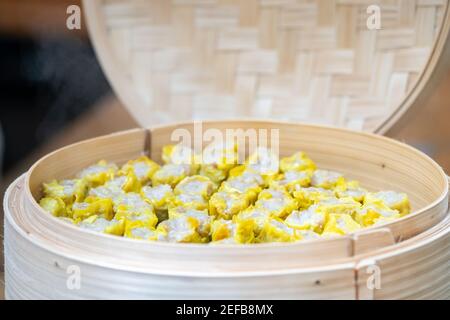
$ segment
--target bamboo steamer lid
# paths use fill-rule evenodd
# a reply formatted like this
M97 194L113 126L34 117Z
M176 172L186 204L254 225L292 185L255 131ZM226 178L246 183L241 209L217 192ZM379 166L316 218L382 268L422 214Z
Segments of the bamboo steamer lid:
M386 132L406 114L418 107L438 78L447 68L449 49L445 42L449 37L450 23L449 2L444 0L384 0L362 1L310 0L151 0L90 0L83 3L92 41L104 70L114 89L138 123L144 127L157 123L206 118L211 119L256 117L318 123L380 133ZM372 5L378 5L381 10L381 30L371 30L367 27L368 9Z

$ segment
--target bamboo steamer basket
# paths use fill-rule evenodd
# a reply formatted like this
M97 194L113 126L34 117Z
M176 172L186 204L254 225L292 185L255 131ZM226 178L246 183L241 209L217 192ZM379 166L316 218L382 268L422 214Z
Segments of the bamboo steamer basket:
M448 0L370 1L381 8L383 30L368 30L365 25L367 1L293 0L203 0L145 1L94 0L84 2L86 20L101 64L113 87L128 109L143 128L89 140L61 149L41 159L23 176L10 186L5 197L5 263L6 297L11 299L34 298L178 298L280 298L355 299L450 298L448 182L443 170L430 158L406 145L372 134L300 123L318 123L382 134L403 121L415 110L448 66L450 17ZM207 246L191 244L182 245L136 241L83 231L52 218L37 206L41 183L49 179L69 177L83 167L102 158L120 163L143 153L160 160L160 146L171 142L170 135L177 127L194 131L193 122L158 125L181 120L239 118L274 118L281 121L211 121L203 123L203 129L213 128L221 130L241 128L279 129L281 156L303 149L322 167L340 171L371 189L393 189L409 193L415 213L392 223L339 238L290 244L267 244L255 246ZM70 265L81 269L81 288L71 291L66 284ZM370 276L367 271L375 266L381 269L381 290L369 290L366 284Z
M127 131L78 143L51 153L36 163L27 174L10 187L5 200L6 222L5 226L6 294L8 298L183 298L360 298L435 297L448 296L450 292L448 271L449 251L448 180L441 168L421 152L395 141L375 135L319 126L262 121L204 122L203 129L213 128L223 130L237 128L280 129L280 156L290 154L295 150L304 150L316 160L319 166L341 171L349 177L359 179L370 189L390 188L408 193L416 212L395 222L334 239L315 240L292 244L231 245L215 246L210 245L154 243L121 238L85 231L54 218L39 207L36 201L41 195L41 183L55 177L69 177L93 161L102 158L119 163L144 153L160 161L160 147L170 142L170 133L177 129L194 130L194 124L190 123ZM367 265L381 266L382 277L388 279L387 287L379 292L365 292L363 286ZM80 267L82 286L79 290L69 290L66 285L68 268L74 265ZM412 276L419 285L400 290Z

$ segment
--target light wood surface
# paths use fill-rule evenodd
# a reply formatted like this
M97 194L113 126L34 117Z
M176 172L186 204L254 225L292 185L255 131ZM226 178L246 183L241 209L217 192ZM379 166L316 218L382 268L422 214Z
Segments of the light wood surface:
M317 0L313 1L218 0L206 1L126 1L91 0L83 2L91 38L104 70L116 92L141 126L201 118L218 119L253 116L259 118L298 120L382 133L392 127L410 107L419 108L430 89L448 67L449 47L446 43L450 29L448 1L420 0L398 1L379 0L370 2ZM368 30L366 8L375 3L381 7L382 30Z
M355 273L359 255L384 250L390 243L386 234L396 241L405 240L432 229L445 218L448 206L448 181L441 168L423 154L405 145L379 136L321 127L260 121L232 122L204 122L204 129L253 128L280 129L281 155L289 154L299 149L306 151L317 161L319 166L341 171L349 177L359 179L369 189L390 188L406 192L410 195L415 211L410 216L380 228L370 228L359 234L333 239L309 241L296 244L267 244L255 246L210 246L190 244L183 245L137 241L84 231L55 219L41 210L31 196L39 197L41 183L51 178L69 176L85 165L101 158L119 162L142 153L150 145L150 156L158 159L161 145L167 143L171 132L176 128L192 129L192 123L129 131L94 139L61 149L47 156L35 164L26 177L11 187L6 203L6 265L8 297L68 298L117 297L113 292L127 282L132 280L135 286L126 288L127 296L152 298L163 297L184 298L188 297L205 298L204 291L207 285L221 298L273 298L274 285L280 298L355 298ZM78 265L87 272L88 284L80 291L68 291L65 287L64 268L73 263ZM90 277L99 273L108 278L103 286ZM48 286L55 288L49 294ZM435 263L428 268L437 268Z

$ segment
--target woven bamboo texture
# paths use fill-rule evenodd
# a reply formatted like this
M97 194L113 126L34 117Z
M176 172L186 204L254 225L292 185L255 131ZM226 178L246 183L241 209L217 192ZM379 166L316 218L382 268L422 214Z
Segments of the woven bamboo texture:
M362 0L358 1L336 0L162 0L88 0L84 5L91 36L104 69L116 91L142 126L164 122L195 119L215 119L251 117L294 120L332 125L360 130L382 132L386 123L397 117L412 105L432 73L439 68L437 61L441 60L442 42L448 37L448 0ZM381 11L381 30L369 30L366 23L371 14L366 11L370 5L378 5Z

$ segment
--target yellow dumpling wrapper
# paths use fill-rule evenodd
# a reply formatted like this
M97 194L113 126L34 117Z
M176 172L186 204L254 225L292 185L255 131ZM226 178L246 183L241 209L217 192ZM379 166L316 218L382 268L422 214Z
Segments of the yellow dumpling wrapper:
M190 176L185 178L175 187L174 192L176 195L185 194L194 194L199 195L205 198L205 199L209 199L210 197L216 189L216 185L207 177L202 176L198 175L193 175L195 176Z
M257 150L250 155L245 164L249 168L257 172L263 177L265 185L269 185L270 183L275 177L279 172L279 159L278 154L266 148L262 147L258 147Z
M218 185L227 178L228 174L229 171L225 169L219 169L216 164L211 164L207 165L202 165L200 168L199 174L203 176L207 177L216 184Z
M80 222L79 225L82 229L85 229L98 232L101 232L113 235L122 236L124 233L124 221L119 219L119 220L114 219L112 220L108 220L104 218L97 215L92 215L85 219Z
M125 220L125 228L126 230L130 228L137 227L141 227L154 228L158 222L158 219L151 206L147 207L143 207L121 204L118 207L117 212L115 216L116 219L121 219Z
M224 181L219 189L221 191L228 192L232 192L230 193L236 192L245 195L248 199L250 203L254 203L258 195L262 190L260 186L256 181L252 181L241 176L242 177L237 177L229 179L226 181Z
M299 230L309 230L313 231L317 233L321 233L327 220L327 213L320 211L318 205L313 205L308 208L302 211L295 211L290 214L285 220L285 224L294 229Z
M259 235L266 222L272 217L271 212L262 208L256 208L253 206L251 206L246 209L238 214L236 217L236 221L245 220L253 220L254 222L254 232L255 236Z
M204 210L209 208L209 201L202 196L198 194L181 194L174 197L173 197L171 202L169 205L169 210L173 207L181 207L190 208L198 210Z
M290 157L286 157L281 159L280 162L280 168L281 172L285 173L289 171L302 171L307 170L312 171L316 170L316 165L305 153L301 152L297 152Z
M300 187L309 187L311 181L312 171L286 171L285 173L277 175L270 183L269 188L282 188L291 194L296 191Z
M310 230L296 230L296 241L313 240L322 238L320 234Z
M59 198L45 197L41 199L39 203L42 208L56 217L67 217L66 205L65 205L64 201Z
M193 208L181 207L174 208L170 208L168 213L169 219L175 219L181 217L190 217L197 220L197 227L196 231L203 237L208 237L210 232L211 224L213 218L209 214L207 210L198 210Z
M105 218L105 219L110 220L114 217L113 207L113 203L111 199L101 199L89 197L90 198L86 198L86 202L75 203L72 207L72 212L71 217L75 220L83 220L89 217L94 215Z
M122 182L126 180L126 177L122 176L111 180L107 182L103 185L92 188L89 189L88 193L88 197L92 197L106 199L113 199L119 198L124 196L125 192L122 188L123 184Z
M185 178L190 175L190 169L189 165L183 164L166 164L156 171L152 177L152 185L157 186L161 184L167 184L174 188L180 182Z
M265 223L257 239L260 243L271 242L292 242L298 240L295 230L286 225L283 221L275 218L273 218Z
M289 215L292 211L297 209L298 207L297 201L290 196L287 192L282 189L266 189L259 193L258 199L255 204L255 208L261 208L270 212L274 216L280 218L284 218Z
M235 142L228 145L221 143L214 143L205 147L202 153L201 161L202 165L215 165L218 169L228 171L237 165L238 161L238 146Z
M411 210L409 198L405 193L401 193L393 191L383 191L375 193L367 193L364 199L364 204L377 203L380 199L388 207L393 210L399 211L400 215L404 216L410 213Z
M242 176L245 173L250 171L251 172L255 174L259 174L254 170L250 168L249 168L245 165L240 165L233 168L229 171L229 178L234 178Z
M226 220L220 219L214 221L211 226L211 238L213 242L223 241L227 239L232 239L232 243L243 244L248 244L254 242L254 230L255 228L253 220Z
M136 221L141 221L143 225L149 228L154 228L158 221L155 211L152 205L147 202L142 198L140 194L134 193L128 193L114 200L114 209L116 212L115 219L125 219L126 226L134 226ZM136 224L140 226L140 222Z
M329 235L336 235L334 234L343 235L348 234L360 230L362 226L356 222L350 215L346 214L330 214L324 227L322 235L328 236Z
M235 179L235 178L240 179L247 182L251 182L256 184L260 186L264 186L265 182L261 174L254 169L245 165L239 165L230 170L228 180Z
M150 159L146 156L142 156L134 160L128 161L121 169L121 173L125 175L131 173L138 179L141 184L145 184L149 182L154 174L160 167L157 163Z
M58 198L64 201L67 206L69 206L75 202L79 202L83 201L86 195L87 191L87 185L85 181L81 179L71 179L73 180L66 179L68 180L57 181L55 180L49 183L43 183L45 197Z
M317 203L318 210L324 212L325 214L329 214L333 213L338 214L347 214L353 216L358 209L361 208L361 204L351 198L327 198L329 199L322 200Z
M147 214L143 213L131 212L126 213L123 211L117 214L115 218L119 220L124 220L125 232L126 230L138 227L155 228L158 221L156 214Z
M144 199L140 193L129 192L120 194L112 199L114 204L114 208L115 212L118 212L119 206L122 205L127 209L141 212L150 213L154 212L154 208L149 202Z
M163 146L162 151L162 159L165 164L193 164L195 160L195 153L193 149L189 147L185 146L181 144L177 144L175 145L167 145Z
M202 151L201 160L200 174L207 177L211 179L214 183L219 184L228 177L228 174L231 169L237 165L238 161L237 144L232 144L229 146L218 143L207 145L207 147Z
M216 220L212 223L211 228L211 240L214 241L219 241L233 237L233 227L234 222L230 220L226 220L220 219L221 220Z
M393 221L393 220L401 218L400 214L397 210L393 210L386 206L384 202L379 200L363 205L359 210L357 210L354 216L355 220L360 224L365 227L371 226L375 224Z
M342 174L337 172L325 170L317 170L313 172L311 179L311 186L326 189L334 189L337 185L345 183L345 180Z
M146 186L141 189L141 194L143 198L147 201L157 210L167 210L172 201L173 201L174 195L173 191L170 185L162 184L154 187Z
M181 144L175 145L167 145L163 147L162 152L162 159L165 164L172 164L185 165L188 169L188 175L193 175L197 173L199 169L200 165L199 161L197 160L197 156L192 148L185 146Z
M163 241L181 243L203 243L208 240L201 236L197 231L199 227L199 223L197 219L187 216L180 216L175 218L166 220L160 223L157 228L157 231Z
M119 168L114 163L110 163L104 160L98 161L98 163L87 168L78 173L78 178L83 179L90 185L88 186L94 187L102 185L107 181L113 179L115 175Z
M367 190L364 189L360 187L358 182L356 181L352 181L346 182L341 180L336 186L335 190L334 190L337 197L340 198L346 198L350 197L357 201L361 203L363 202L366 194L367 194Z
M124 237L135 239L154 241L158 240L158 233L155 229L151 229L144 226L140 226L134 225L136 226L129 227L125 230L124 235Z
M327 190L322 188L309 187L309 188L296 187L295 191L293 193L294 198L296 199L300 209L307 209L312 205L321 201L335 197L333 192L331 190Z
M221 190L229 192L233 192L246 193L249 197L251 204L255 201L259 193L262 189L265 184L264 178L255 170L244 165L240 165L230 170L228 180L223 182L220 189Z
M119 236L123 236L125 228L125 221L122 219L118 220L116 219L112 219L110 222L109 226L105 229L105 233Z
M140 181L132 171L128 171L130 172L124 172L120 175L113 179L107 182L104 186L114 187L119 188L125 192L132 192L136 193L140 192L142 186Z
M236 192L230 192L220 191L214 194L213 194L209 201L209 208L210 214L218 218L228 219L228 220L249 206L249 200L247 196L243 194Z

